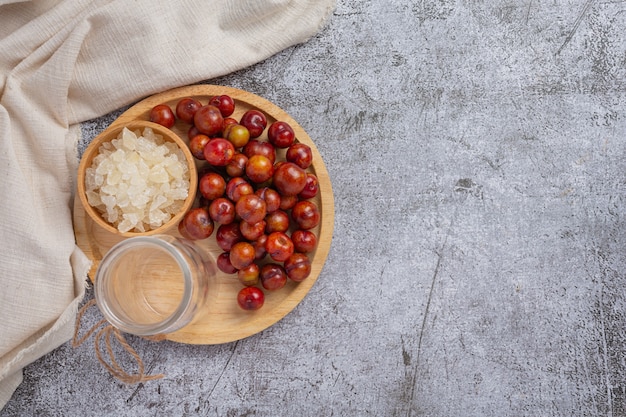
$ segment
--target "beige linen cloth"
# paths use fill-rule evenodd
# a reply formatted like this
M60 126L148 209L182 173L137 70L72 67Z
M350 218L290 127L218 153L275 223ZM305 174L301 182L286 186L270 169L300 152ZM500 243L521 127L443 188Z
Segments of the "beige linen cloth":
M289 46L305 41L317 32L334 8L334 0L99 0L0 0L0 235L2 246L0 250L0 409L4 406L22 379L22 368L71 338L78 305L82 298L90 262L75 244L71 213L77 158L76 146L80 135L80 122L95 118L154 93L216 77L256 63Z

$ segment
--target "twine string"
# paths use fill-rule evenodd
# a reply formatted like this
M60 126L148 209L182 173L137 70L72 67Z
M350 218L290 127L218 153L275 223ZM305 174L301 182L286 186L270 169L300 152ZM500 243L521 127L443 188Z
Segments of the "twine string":
M86 311L91 307L96 304L95 299L92 299L82 306L77 315L74 334L72 341L72 347L76 348L83 344L89 337L97 331L94 340L94 347L97 359L106 370L113 376L123 382L128 384L132 384L164 378L164 374L159 374L149 375L145 373L145 367L143 361L139 355L126 340L122 332L111 324L106 325L107 319L102 319L93 326L81 337L78 337L82 319ZM138 372L134 374L126 372L118 362L112 346L112 334L120 346L136 361ZM164 336L159 335L152 337L147 337L148 340L156 341L163 340ZM104 342L105 351L108 356L108 361L103 355L102 342Z
M76 348L83 344L97 329L97 328L106 323L106 319L102 319L90 329L86 333L82 338L78 338L80 328L80 324L83 316L87 309L96 304L95 299L91 299L79 310L77 316L75 324L75 328L73 337L72 342L72 347Z

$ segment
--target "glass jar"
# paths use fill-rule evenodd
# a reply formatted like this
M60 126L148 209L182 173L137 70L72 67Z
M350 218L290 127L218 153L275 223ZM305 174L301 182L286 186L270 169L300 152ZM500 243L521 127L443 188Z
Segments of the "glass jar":
M124 332L141 336L150 336L172 333L193 322L203 311L207 301L210 284L215 281L216 271L215 261L192 241L167 235L153 235L128 238L113 246L102 259L96 273L94 290L96 302L104 317L114 326Z

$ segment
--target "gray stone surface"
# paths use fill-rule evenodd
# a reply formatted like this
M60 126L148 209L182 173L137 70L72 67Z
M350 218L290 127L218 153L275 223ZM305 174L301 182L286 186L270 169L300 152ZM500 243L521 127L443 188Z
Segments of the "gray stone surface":
M449 416L626 416L626 251L626 39L626 4L622 1L475 1L447 0L377 1L341 0L327 28L305 44L287 50L251 68L209 82L247 89L282 106L305 128L316 143L330 172L336 200L335 234L329 258L317 283L298 307L275 326L246 339L218 346L192 346L130 339L152 372L165 372L165 379L129 387L115 380L97 362L90 344L73 350L68 343L25 369L25 380L0 416ZM103 127L114 115L84 124L88 138ZM86 319L86 325L99 319L93 311Z

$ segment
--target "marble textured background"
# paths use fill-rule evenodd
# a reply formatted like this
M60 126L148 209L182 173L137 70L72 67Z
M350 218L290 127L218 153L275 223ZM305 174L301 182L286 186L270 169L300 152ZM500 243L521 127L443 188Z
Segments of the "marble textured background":
M301 304L278 324L250 338L219 346L191 346L129 338L152 372L165 372L165 379L134 386L121 385L100 367L89 344L73 350L68 343L26 368L24 382L0 416L515 416L626 416L626 199L626 3L622 1L526 0L473 1L453 0L372 1L341 0L327 27L307 43L288 49L251 68L208 82L249 90L274 102L298 120L318 146L331 176L336 202L335 234L329 258L317 283ZM105 127L119 111L83 125L87 141ZM86 325L99 319L94 311L86 317Z

